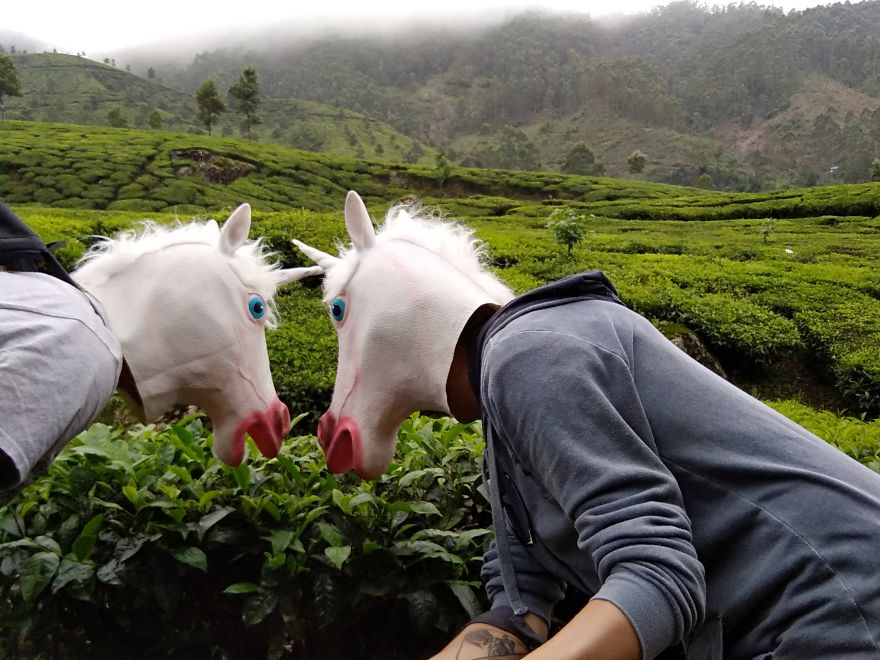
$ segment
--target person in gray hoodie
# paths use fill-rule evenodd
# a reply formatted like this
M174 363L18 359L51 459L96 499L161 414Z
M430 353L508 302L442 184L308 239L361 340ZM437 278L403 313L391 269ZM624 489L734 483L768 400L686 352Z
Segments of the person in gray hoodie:
M527 654L530 659L654 658L678 646L691 659L880 659L880 476L700 365L666 339L646 319L625 307L604 275L595 272L569 277L516 298L486 269L467 229L391 209L384 227L376 233L363 202L353 191L346 200L345 222L353 245L336 257L296 242L325 272L324 299L339 337L339 357L334 395L317 431L331 472L354 470L364 479L376 479L392 461L399 422L416 409L449 412L462 422L482 418L495 538L482 569L492 609L472 621L435 657L439 659L510 658ZM548 624L567 587L591 599L565 626L548 639Z
M489 318L473 318L459 341L450 375L452 413L460 420L482 417L488 445L487 456L496 532L482 572L493 609L468 627L446 648L447 653L475 647L525 651L543 641L553 605L561 600L566 584L591 596L588 607L546 645L527 655L531 658L653 657L680 642L687 658L880 658L880 476L703 367L669 342L647 320L622 305L610 283L599 272L570 277L517 298ZM487 624L516 637L505 647L501 636L482 627Z

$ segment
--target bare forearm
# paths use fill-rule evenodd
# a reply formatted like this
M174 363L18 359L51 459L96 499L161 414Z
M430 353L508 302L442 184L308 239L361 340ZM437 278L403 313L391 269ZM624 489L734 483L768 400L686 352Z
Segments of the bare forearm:
M479 623L469 625L439 653L430 660L518 660L526 655L527 649L521 641L513 635L491 625Z
M430 660L517 660L526 656L527 648L520 639L504 630L488 624L476 623L467 626L440 652ZM547 627L544 621L532 613L526 615L526 622L543 640L547 634Z
M642 656L640 643L636 633L626 616L612 603L602 600L592 600L578 614L555 635L543 645L528 655L526 660L640 660Z

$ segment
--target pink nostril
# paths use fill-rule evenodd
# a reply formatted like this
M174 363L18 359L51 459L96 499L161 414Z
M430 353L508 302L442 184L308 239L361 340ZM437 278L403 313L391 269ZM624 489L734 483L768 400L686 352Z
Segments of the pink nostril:
M318 440L321 447L326 451L333 437L333 434L336 423L335 417L332 412L328 410L319 418L317 433L318 431Z
M352 418L343 417L330 428L329 421L336 422L335 417L330 416L323 429L325 434L320 441L325 453L328 467L332 473L339 473L346 472L356 467L362 459L362 451L360 434L357 424Z
M276 427L280 438L286 438L290 430L290 423L291 423L289 411L286 405L277 398L273 403L270 408L275 421Z

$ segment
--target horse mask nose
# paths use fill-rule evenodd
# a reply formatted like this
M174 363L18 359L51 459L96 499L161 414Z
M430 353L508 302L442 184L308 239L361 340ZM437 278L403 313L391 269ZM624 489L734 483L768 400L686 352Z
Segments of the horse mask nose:
M332 412L328 410L319 420L318 429L318 440L326 455L328 468L334 473L343 473L356 468L362 459L362 444L361 435L356 422L352 418L344 417L337 422Z
M290 424L290 417L288 409L277 397L266 411L255 412L240 422L236 430L236 436L243 436L245 432L251 436L261 453L268 458L273 458L278 454L282 441L287 434Z

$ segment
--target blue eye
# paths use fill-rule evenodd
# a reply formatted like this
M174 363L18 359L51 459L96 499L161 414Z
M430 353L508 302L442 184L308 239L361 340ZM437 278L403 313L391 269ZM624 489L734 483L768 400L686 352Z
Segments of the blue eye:
M332 302L330 306L330 312L333 319L337 322L341 322L344 318L346 305L344 300L340 297L336 297Z
M263 318L266 314L266 304L263 298L258 295L253 295L250 299L248 304L249 312L254 319L259 320Z

